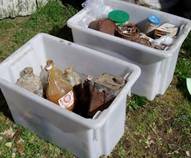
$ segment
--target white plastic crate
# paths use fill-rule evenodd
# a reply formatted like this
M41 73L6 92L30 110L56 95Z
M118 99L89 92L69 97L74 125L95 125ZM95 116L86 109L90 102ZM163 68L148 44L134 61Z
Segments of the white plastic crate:
M13 117L16 122L35 132L41 137L71 151L80 158L96 158L102 155L108 155L120 139L124 132L126 108L126 96L130 91L132 86L140 75L140 69L134 65L118 59L76 44L45 34L38 34L4 61L0 65L0 87L5 97ZM124 75L128 72L131 72L127 83L109 107L108 109L104 110L98 118L94 120L84 118L72 112L63 109L57 106L53 103L34 94L24 89L19 87L15 84L19 76L20 71L27 66L33 67L35 74L39 75L41 69L40 66L46 64L47 59L53 59L58 67L63 69L71 65L75 67L77 71L85 74L96 75L102 74L104 72L116 75Z
M84 45L119 58L124 60L129 61L139 66L142 72L140 77L132 89L132 93L145 97L150 100L154 99L156 95L163 95L170 84L172 80L180 48L183 42L187 36L191 28L191 21L187 19L159 11L150 9L126 2L122 1L110 0L105 0L104 3L107 9L108 8L118 9L126 11L130 14L130 21L134 23L139 23L146 19L150 15L155 15L161 18L161 23L169 22L178 26L184 24L184 27L180 30L179 35L177 39L169 50L163 51L155 49L127 40L107 34L88 28L90 22L96 19L95 13L92 12L89 8L85 8L68 20L67 24L72 30L74 42Z

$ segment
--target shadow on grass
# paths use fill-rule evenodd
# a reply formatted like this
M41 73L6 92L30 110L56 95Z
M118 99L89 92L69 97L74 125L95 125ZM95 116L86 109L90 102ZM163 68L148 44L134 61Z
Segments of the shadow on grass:
M190 101L191 101L191 97L187 89L186 82L186 80L184 79L179 78L178 81L177 86L176 86L181 92L185 97L186 98Z
M0 112L1 112L7 117L11 120L13 121L13 119L10 111L6 101L1 90L0 91Z
M49 33L54 36L64 39L69 41L73 41L71 29L66 26L68 25L63 26L65 27L60 28L57 26L52 29Z
M79 10L82 9L82 3L86 0L61 0L64 5L68 4L72 5L75 9Z
M184 17L190 19L191 19L191 1L187 0L178 0L177 1L173 6L167 9L166 7L168 6L168 3L170 4L171 2L167 2L165 3L164 4L164 0L160 0L162 6L160 7L164 8L162 10L166 12L170 12L169 13ZM173 4L173 0L172 1ZM176 0L174 0L175 2Z

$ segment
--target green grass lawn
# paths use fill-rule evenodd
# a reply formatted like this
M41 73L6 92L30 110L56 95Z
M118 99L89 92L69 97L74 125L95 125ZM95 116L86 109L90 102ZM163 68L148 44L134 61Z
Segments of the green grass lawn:
M157 97L154 101L150 102L143 98L135 96L132 97L129 104L129 111L127 115L126 124L127 124L124 136L109 157L114 158L140 158L144 157L148 158L155 157L161 158L172 157L182 158L189 157L189 153L191 156L191 97L189 96L185 86L185 77L191 77L191 35L189 35L181 50L173 82L164 96ZM24 43L36 34L40 32L46 32L51 34L68 40L72 40L70 30L65 26L67 19L76 13L77 9L70 5L64 5L58 1L54 1L49 3L44 7L31 16L27 17L20 17L13 19L8 19L0 21L0 59L3 60ZM38 138L35 134L14 123L11 119L10 112L1 93L0 114L0 158L7 158L71 158L76 156L67 151L61 149L56 146Z

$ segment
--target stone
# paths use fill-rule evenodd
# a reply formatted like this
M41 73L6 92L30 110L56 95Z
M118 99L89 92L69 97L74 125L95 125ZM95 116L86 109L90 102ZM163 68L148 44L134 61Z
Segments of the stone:
M0 19L12 17L10 18L13 18L17 16L25 16L30 15L36 11L38 7L41 7L45 5L48 1L49 0L0 0Z

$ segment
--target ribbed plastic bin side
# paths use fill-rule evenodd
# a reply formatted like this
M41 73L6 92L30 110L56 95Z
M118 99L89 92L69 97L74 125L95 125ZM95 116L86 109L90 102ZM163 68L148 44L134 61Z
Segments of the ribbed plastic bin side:
M172 80L178 56L180 48L183 42L187 36L191 28L191 24L190 20L182 18L177 16L143 7L133 4L121 1L105 0L105 5L110 7L110 8L123 10L128 12L130 15L130 21L133 23L140 23L146 19L150 15L155 15L161 18L161 23L168 22L174 24L178 26L185 25L180 29L178 37L171 48L167 51L163 51L155 49L133 42L110 35L87 28L90 22L96 19L96 18L88 8L82 10L78 13L68 20L68 25L72 30L73 38L75 42L111 55L127 61L129 61L141 67L142 72L140 77L132 89L132 93L142 96L148 97L146 99L153 100L156 95L160 95L164 94Z
M112 150L124 133L125 120L126 104L126 97L140 74L140 69L136 66L104 54L55 37L45 34L39 34L32 39L14 53L0 64L0 87L5 97L15 122L35 132L41 137L47 140L71 151L80 158L97 158L102 155L108 155ZM53 59L58 66L64 69L68 66L73 65L77 71L85 74L96 75L100 74L104 72L116 75L125 75L125 73L130 72L130 75L127 83L112 103L109 108L103 111L97 119L86 119L74 113L60 108L53 103L34 94L22 88L18 87L15 83L19 76L20 71L27 66L33 67L35 74L39 75L42 66L46 64L47 59Z

